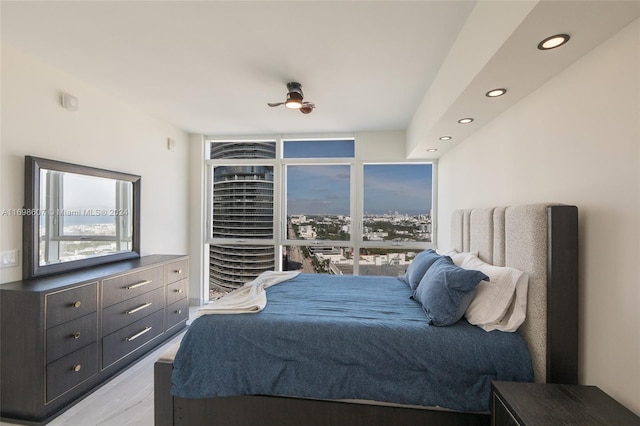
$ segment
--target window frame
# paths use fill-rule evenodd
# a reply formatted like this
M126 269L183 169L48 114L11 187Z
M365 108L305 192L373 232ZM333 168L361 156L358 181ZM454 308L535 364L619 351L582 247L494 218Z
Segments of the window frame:
M70 218L83 216L92 208L68 208L65 203L64 182L65 178L76 176L87 179L87 176L72 172L63 172L48 170L50 174L43 183L43 171L41 168L39 178L42 186L48 186L49 198L41 198L40 203L44 210L65 213L44 218L49 222L40 238L38 259L45 266L68 262L69 259L60 257L64 244L81 243L112 243L116 245L112 253L121 253L123 244L129 251L133 248L132 221L131 213L127 215L107 214L103 216L113 217L113 234L85 234L68 232L64 229L72 225L67 222ZM133 207L133 200L134 192L133 183L128 181L107 182L114 185L113 206L104 209L113 212L124 211L122 200L128 193L129 203L125 204ZM101 177L89 176L88 178L105 179ZM45 197L44 190L40 196ZM54 258L57 262L48 260ZM42 259L42 252L44 252L44 259ZM93 258L93 255L86 258Z
M436 163L431 161L419 160L414 160L405 162L391 161L387 162L373 161L365 161L360 164L362 190L359 195L361 208L359 212L358 220L360 224L361 229L359 241L362 247L388 248L395 247L400 247L408 249L425 249L425 244L431 245L427 248L433 248L435 237L435 225L434 214L436 210L435 205L436 200L435 189ZM405 164L429 164L432 168L431 172L432 198L431 202L432 206L430 214L432 224L431 241L417 241L395 242L390 240L384 241L363 241L364 219L364 169L366 165L403 165Z
M435 247L437 232L437 161L424 159L415 159L384 161L359 158L361 148L356 134L314 135L280 135L235 137L231 138L205 137L206 195L206 222L204 226L205 245L222 245L226 244L241 245L273 245L276 258L274 269L281 272L283 266L282 261L285 246L299 246L330 245L335 247L352 249L354 254L353 274L358 275L360 270L356 254L360 253L361 249L372 248L412 250L418 251ZM431 241L400 242L384 241L363 241L364 199L364 166L370 164L430 164L432 168L432 206L431 210L432 234ZM293 165L337 165L350 165L350 205L351 228L350 239L342 241L328 240L311 240L291 239L287 238L287 167ZM212 238L213 180L214 167L223 166L257 166L273 166L274 179L273 206L274 239L246 239L236 242L231 239ZM354 157L300 158L284 158L284 141L292 141L354 140ZM274 159L224 159L214 160L210 159L209 150L212 142L255 142L276 141L276 154Z

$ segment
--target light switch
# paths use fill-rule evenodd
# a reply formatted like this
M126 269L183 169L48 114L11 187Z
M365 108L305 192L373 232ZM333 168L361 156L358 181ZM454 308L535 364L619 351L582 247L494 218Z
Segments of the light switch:
M17 249L2 251L0 255L0 268L4 268L15 267L19 264L18 258L19 254L19 250Z

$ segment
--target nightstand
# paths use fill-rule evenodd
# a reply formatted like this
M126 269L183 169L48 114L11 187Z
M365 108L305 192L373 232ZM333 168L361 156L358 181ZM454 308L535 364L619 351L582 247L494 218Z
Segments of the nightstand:
M621 426L626 425L640 426L640 418L595 386L506 382L494 381L492 385L492 399L491 403L492 415L492 426L539 426L574 425L579 426L604 425Z

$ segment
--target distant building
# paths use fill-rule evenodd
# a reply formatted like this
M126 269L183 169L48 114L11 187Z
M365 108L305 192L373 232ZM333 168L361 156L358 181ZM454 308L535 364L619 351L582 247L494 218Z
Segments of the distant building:
M307 222L307 219L305 215L290 215L289 217L292 224L294 225L298 225L303 224Z
M315 239L317 235L316 231L314 230L313 226L309 225L303 225L298 228L298 234L299 238L304 239Z

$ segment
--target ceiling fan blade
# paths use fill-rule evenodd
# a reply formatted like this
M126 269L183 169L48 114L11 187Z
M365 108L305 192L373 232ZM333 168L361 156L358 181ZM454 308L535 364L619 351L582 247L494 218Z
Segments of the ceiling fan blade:
M284 104L284 102L280 102L278 103L268 103L268 106L273 107L279 106Z
M305 114L309 114L310 113L314 110L315 106L313 103L305 102L301 108L299 109L301 113Z

